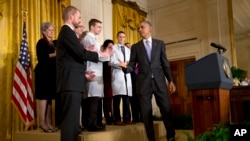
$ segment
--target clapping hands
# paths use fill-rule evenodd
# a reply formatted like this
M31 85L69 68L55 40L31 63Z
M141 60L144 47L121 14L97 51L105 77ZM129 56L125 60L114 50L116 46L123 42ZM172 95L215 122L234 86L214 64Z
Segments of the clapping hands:
M104 50L102 50L98 52L95 47L95 45L88 45L90 46L86 47L86 50L99 53L99 57L103 57L103 58L112 56L114 53L115 52L111 49L113 48L108 48Z
M96 52L95 45L88 45L90 46L86 47L86 50L94 52Z
M87 80L92 80L95 76L95 72L93 71L85 71L85 76Z
M113 52L112 48L107 48L107 49L100 51L99 52L100 57L109 57L113 55L114 54L114 50Z

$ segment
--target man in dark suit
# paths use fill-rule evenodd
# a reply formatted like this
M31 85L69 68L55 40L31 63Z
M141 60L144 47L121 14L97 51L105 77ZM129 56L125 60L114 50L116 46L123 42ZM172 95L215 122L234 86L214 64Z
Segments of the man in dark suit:
M80 115L80 110L82 95L84 91L85 85L85 78L90 79L94 77L94 74L90 72L85 72L84 62L88 60L96 62L99 60L99 57L107 57L113 53L107 52L93 52L85 50L80 44L77 37L75 31L74 33L74 28L78 27L78 26L81 21L80 11L76 8L72 6L64 8L63 15L64 24L62 27L59 34L57 42L57 59L56 57L57 63L57 91L61 97L61 104L63 113L61 129L61 141L77 141L78 139Z
M152 109L152 105L151 101L152 97L152 94L154 94L158 107L159 107L164 124L167 131L167 140L170 141L171 138L174 141L175 131L173 124L173 120L170 108L170 101L168 96L166 80L165 76L169 82L168 86L170 94L171 93L175 92L175 87L171 73L170 67L166 55L164 42L160 40L154 39L151 37L151 33L152 27L150 22L146 21L141 21L138 28L139 33L143 39L137 43L132 46L131 50L131 54L130 61L128 65L120 61L120 65L124 67L124 71L128 72L132 72L135 68L137 63L139 67L139 70L136 81L136 89L139 99L141 107L142 116L147 135L149 141L155 141L153 122Z

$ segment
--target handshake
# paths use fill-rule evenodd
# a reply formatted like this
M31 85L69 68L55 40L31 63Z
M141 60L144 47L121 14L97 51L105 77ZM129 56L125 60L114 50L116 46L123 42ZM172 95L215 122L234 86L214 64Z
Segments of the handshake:
M122 69L126 69L127 67L128 62L124 62L119 59L118 58L119 64L119 65Z

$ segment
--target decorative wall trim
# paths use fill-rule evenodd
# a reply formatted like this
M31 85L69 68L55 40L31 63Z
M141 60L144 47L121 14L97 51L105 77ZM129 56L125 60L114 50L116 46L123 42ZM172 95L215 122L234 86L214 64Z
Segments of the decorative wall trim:
M136 2L121 0L112 0L112 4L116 4L117 3L121 5L129 7L135 10L140 14L146 17L147 15L147 13L145 11L141 10L141 9Z
M169 45L181 43L188 42L198 41L198 38L196 37L192 38L190 38L182 40L171 42L165 43L165 45Z

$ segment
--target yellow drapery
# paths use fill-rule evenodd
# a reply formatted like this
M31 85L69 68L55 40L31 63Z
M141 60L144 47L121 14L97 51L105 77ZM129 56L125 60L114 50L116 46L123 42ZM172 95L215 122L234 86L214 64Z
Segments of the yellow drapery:
M32 71L37 63L36 56L36 42L41 38L40 27L41 23L49 21L55 24L55 37L56 39L59 30L63 23L62 18L62 9L70 4L70 0L0 0L0 65L0 93L1 97L0 100L1 105L0 108L0 141L14 141L14 134L16 131L20 131L24 129L23 123L22 123L17 111L11 103L12 84L13 80L13 75L16 64L19 54L20 46L22 35L22 28L24 19L22 15L22 9L27 10L28 14L26 19L27 35L28 45L31 57L32 63ZM37 115L34 116L37 117Z
M126 34L126 42L130 42L132 44L138 42L141 38L137 31L137 27L140 21L145 20L146 16L146 13L140 9L136 3L135 2L120 0L112 0L113 6L112 5L113 9L113 36L114 42L117 42L117 32L120 31L124 31Z

